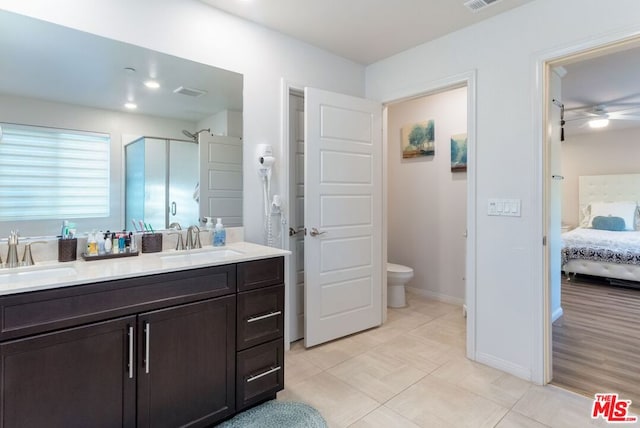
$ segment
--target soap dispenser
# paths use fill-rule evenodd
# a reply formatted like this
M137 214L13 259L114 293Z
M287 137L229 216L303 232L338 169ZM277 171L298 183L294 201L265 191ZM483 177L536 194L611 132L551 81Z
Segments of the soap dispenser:
M226 243L226 232L220 218L217 218L217 222L214 228L213 237L213 246L224 246Z

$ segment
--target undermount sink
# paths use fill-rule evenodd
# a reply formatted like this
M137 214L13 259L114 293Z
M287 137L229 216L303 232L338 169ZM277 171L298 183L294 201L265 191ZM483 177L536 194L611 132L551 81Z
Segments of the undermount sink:
M15 282L32 281L36 281L44 279L53 280L68 277L73 277L77 275L77 273L75 269L71 267L53 267L49 268L40 268L26 270L22 270L19 268L4 269L0 270L0 284L10 284Z
M241 255L244 253L235 250L227 249L199 249L197 250L186 250L182 252L178 252L159 256L162 261L165 262L201 263L212 262L223 260L229 257Z

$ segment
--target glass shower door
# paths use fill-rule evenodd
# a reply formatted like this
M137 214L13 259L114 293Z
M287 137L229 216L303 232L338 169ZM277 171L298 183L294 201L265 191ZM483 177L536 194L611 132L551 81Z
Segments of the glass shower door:
M169 183L168 214L168 224L178 222L181 226L185 228L191 225L199 225L199 173L198 144L190 142L170 140L169 145L169 170L168 179Z

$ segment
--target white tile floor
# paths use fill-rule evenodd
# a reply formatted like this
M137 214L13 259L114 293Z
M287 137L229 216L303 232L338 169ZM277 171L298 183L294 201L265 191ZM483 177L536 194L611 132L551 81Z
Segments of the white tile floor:
M540 387L500 371L465 359L465 321L460 307L408 294L408 308L389 310L387 322L383 326L307 350L297 341L285 355L285 390L278 393L278 399L306 402L319 410L331 427L383 428L398 427L568 427L609 426L602 420L590 419L591 399L552 386Z

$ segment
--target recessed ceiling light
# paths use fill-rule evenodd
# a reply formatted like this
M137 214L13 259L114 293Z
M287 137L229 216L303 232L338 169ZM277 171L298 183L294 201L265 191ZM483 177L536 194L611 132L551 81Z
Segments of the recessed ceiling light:
M137 104L136 104L132 102L128 102L124 104L124 106L125 108L133 110L133 109L137 109Z
M153 80L148 80L144 82L144 85L148 88L153 89L157 89L161 86L160 85L157 81Z

